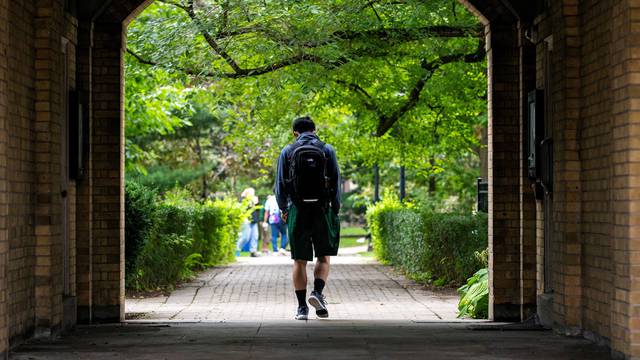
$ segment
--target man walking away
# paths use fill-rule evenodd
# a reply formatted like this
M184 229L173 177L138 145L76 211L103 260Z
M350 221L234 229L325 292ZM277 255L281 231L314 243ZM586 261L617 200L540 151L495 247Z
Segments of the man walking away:
M321 142L315 132L316 126L310 117L306 116L296 119L293 123L293 134L297 141L284 147L278 159L276 189L276 197L278 205L282 212L282 218L288 225L291 254L294 264L292 273L294 289L299 304L295 318L299 320L305 320L309 317L306 299L307 276L306 271L307 261L313 261L314 252L317 259L314 270L314 287L308 299L309 303L316 309L316 315L321 318L328 317L327 303L322 292L325 286L329 272L329 259L338 253L340 225L338 218L340 207L340 195L339 191L340 177L335 151L332 146Z

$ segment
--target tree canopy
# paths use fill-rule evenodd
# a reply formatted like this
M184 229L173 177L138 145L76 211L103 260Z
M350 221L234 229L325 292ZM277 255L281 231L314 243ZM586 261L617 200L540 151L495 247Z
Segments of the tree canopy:
M272 172L276 157L283 145L292 141L290 126L295 117L308 114L316 121L322 138L336 147L343 171L353 178L367 179L370 167L375 163L406 166L417 185L435 176L452 185L451 174L475 174L482 126L486 126L486 78L483 30L476 18L454 0L358 0L158 0L132 22L129 28L126 61L127 169L132 173L163 172L163 178L183 182L190 177L203 187L202 192L234 189L237 181L247 181ZM257 180L268 186L272 179Z

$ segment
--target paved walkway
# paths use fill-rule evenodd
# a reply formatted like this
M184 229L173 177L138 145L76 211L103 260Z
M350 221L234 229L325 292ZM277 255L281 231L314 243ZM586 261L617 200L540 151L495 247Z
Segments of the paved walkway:
M59 339L35 339L13 350L8 358L13 360L128 359L287 359L306 360L329 359L333 360L418 359L609 359L609 351L581 339L558 336L549 331L539 331L495 323L455 320L456 296L425 291L369 258L353 256L335 257L326 294L329 300L330 320L296 321L292 319L295 306L290 283L291 260L284 257L245 258L233 265L205 271L194 281L179 288L169 296L143 299L127 299L127 311L130 317L141 318L118 325L82 326Z
M228 360L245 359L344 360L411 359L447 360L468 359L506 359L529 360L552 359L599 360L610 359L608 350L591 344L586 340L556 336L547 331L480 331L470 329L468 324L463 323L394 321L390 322L370 321L294 321L251 323L247 322L184 324L175 323L158 325L128 324L120 326L82 327L58 341L33 341L13 351L10 355L11 360L140 359L158 360L165 359L215 359Z
M126 310L129 319L153 321L204 322L256 321L291 320L297 306L291 283L291 260L284 256L266 256L258 258L240 258L238 262L229 266L211 269L200 274L196 280L180 287L168 296L140 299L126 299ZM331 319L338 320L456 320L457 297L454 291L435 293L415 285L368 257L351 255L333 258L328 284L324 292L327 298ZM312 282L313 265L309 262L308 269L310 287Z

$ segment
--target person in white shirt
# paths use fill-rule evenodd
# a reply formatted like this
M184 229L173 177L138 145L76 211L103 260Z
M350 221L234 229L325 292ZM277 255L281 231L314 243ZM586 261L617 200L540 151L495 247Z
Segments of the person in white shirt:
M265 203L264 220L271 228L272 245L274 253L278 252L282 253L286 253L287 240L287 225L280 216L280 210L277 203L275 195L269 195ZM279 236L281 240L279 248L278 246L278 240Z

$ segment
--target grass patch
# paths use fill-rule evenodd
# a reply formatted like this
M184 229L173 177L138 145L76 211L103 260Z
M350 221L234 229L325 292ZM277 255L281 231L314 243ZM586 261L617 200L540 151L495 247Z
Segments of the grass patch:
M357 241L363 237L358 238L356 237L341 237L340 242L340 248L355 247L367 245L367 241L365 239L364 242L359 242Z
M367 245L367 241L365 240L362 242L357 242L366 236L368 232L364 228L360 227L346 227L341 229L340 236L341 234L340 243L341 248L355 247Z
M367 231L362 227L346 227L341 229L341 236L350 237L357 237L362 236L362 237L367 235Z

